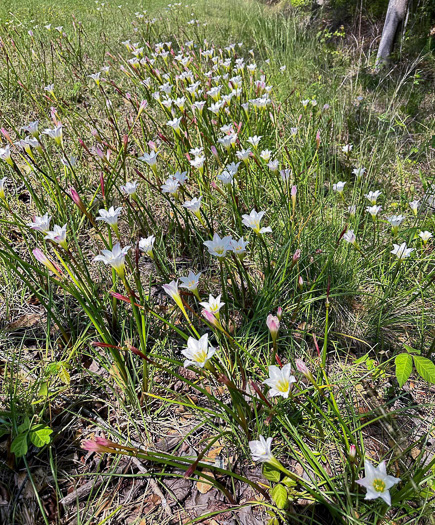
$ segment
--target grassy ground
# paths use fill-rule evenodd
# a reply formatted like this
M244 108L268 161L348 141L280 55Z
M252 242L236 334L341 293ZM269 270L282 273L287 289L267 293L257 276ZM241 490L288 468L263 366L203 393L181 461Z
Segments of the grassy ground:
M6 0L0 6L0 119L3 149L10 144L12 161L2 149L0 179L6 178L0 212L0 359L2 380L0 514L4 523L235 523L433 523L434 488L433 438L435 322L433 292L433 240L419 234L433 231L434 99L431 55L398 62L378 76L372 72L374 46L340 30L333 34L310 21L309 14L280 5L271 9L255 2L205 1L168 7L162 2L67 2ZM364 499L366 491L355 482L368 474L364 461L387 464L388 473L402 480L391 489L392 505ZM214 234L249 240L246 256L214 257L206 247ZM42 147L21 148L12 144L27 135L20 127L39 119L39 131L63 123L62 141L38 134ZM50 241L27 224L48 212L52 219L50 226L67 224L67 244ZM93 261L102 249L111 249L116 242L131 246L124 271ZM216 352L212 358L189 366L182 351L205 334ZM296 381L291 390L284 384L276 397L263 381L289 363ZM164 285L190 272L201 273L198 289L166 294ZM252 441L271 436L276 459L262 464L252 454ZM232 184L223 185L221 175L248 146L253 154L240 163ZM173 173L187 171L188 180L174 195L160 188ZM96 221L100 209L121 208L118 229ZM265 212L260 227L271 227L272 233L255 233L245 216L253 209ZM240 88L217 113L211 113L212 86L221 86L218 98ZM204 312L209 294L224 301L218 318ZM380 191L377 216L367 213L369 191ZM162 105L166 82L172 84L170 98L186 97L183 104ZM155 235L152 256L138 249L138 240ZM155 170L137 157L159 149ZM197 216L182 204L198 196L203 197ZM120 186L139 180L137 195L127 197ZM399 259L392 248L405 242L411 256ZM190 161L203 154L190 150L203 147L204 168L195 167ZM270 324L278 310L282 309L277 339ZM203 92L195 97L185 88L196 80ZM266 109L256 108L252 101L266 94ZM234 145L222 146L222 139L237 132ZM206 99L204 112L192 108L193 101ZM166 122L180 117L180 134ZM193 79L177 78L185 69L192 71ZM167 55L154 45L167 41ZM397 229L388 220L401 214ZM247 140L260 135L258 148ZM100 70L103 80L89 78ZM136 63L146 55L152 62Z

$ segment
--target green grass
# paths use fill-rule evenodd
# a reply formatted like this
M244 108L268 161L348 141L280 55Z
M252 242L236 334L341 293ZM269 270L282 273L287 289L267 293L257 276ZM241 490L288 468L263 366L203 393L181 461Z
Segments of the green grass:
M7 177L0 218L0 329L3 411L0 416L6 470L0 482L11 500L1 519L8 523L25 523L26 508L32 508L41 523L64 523L78 515L78 523L173 523L188 519L228 519L221 513L231 507L236 518L243 503L264 523L433 523L434 473L432 454L435 319L433 293L433 238L424 245L418 233L435 230L428 194L432 193L434 98L427 69L432 57L424 56L376 76L371 71L373 58L364 46L351 47L342 33L333 37L310 24L303 11L286 11L252 2L200 1L193 7L167 10L164 2L26 2L16 7L14 1L0 5L0 127L4 129L2 147L25 136L20 126L40 119L40 130L63 122L63 143L41 136L42 150L28 155L12 147L12 165L0 160L0 179ZM174 80L180 64L155 57L159 72L145 65L133 68L124 42L170 42L175 54L190 39L196 47L189 66L206 91L211 60L199 54L199 48L215 46L215 55L236 59L225 47L235 42L237 55L258 66L253 78L273 87L268 109L244 111L234 96L228 114L194 113L182 82ZM364 477L364 459L387 463L388 473L403 480L391 490L392 507L365 499L355 480ZM203 303L210 294L223 300L219 321L205 317L193 292L171 299L161 287L191 270L202 273L198 292ZM264 384L269 366L290 363L297 381L288 398L272 397ZM219 261L203 245L214 233L250 241L244 260L229 256ZM187 340L205 335L217 350L205 367L183 367ZM223 186L218 176L254 134L263 137L251 160L241 163L233 185ZM276 471L257 472L248 445L261 436L272 437ZM67 224L67 249L27 227L33 216L52 215L51 226ZM132 246L123 275L93 259L117 243ZM186 96L185 111L161 106L151 94L169 79L173 97ZM169 482L186 478L189 494L210 499L200 516ZM161 191L162 182L177 170L189 172L177 198ZM271 226L272 232L257 236L242 220L252 209L266 211L260 227ZM99 209L120 206L119 232L96 220ZM237 145L226 151L219 142L221 125L240 126ZM61 503L68 492L95 478L95 488L67 507ZM380 189L381 212L375 221L365 210L369 203L364 194ZM203 172L191 166L187 153L201 145L207 158ZM260 157L261 150L269 150L281 169L292 170L287 182ZM156 236L152 258L134 251L140 237ZM244 102L260 95L245 69L241 97ZM85 447L95 447L94 435L114 440L94 455L80 449L82 439L90 440ZM267 329L266 318L281 307L283 312L277 339ZM150 151L157 142L159 153L155 172L138 157ZM199 219L181 204L200 194L203 198ZM124 196L119 186L135 179L140 182L136 199ZM394 243L414 248L410 257L400 261L391 253ZM199 475L213 486L208 496L195 494ZM38 247L59 269L42 265L31 252ZM25 498L16 484L14 471L26 472ZM166 122L181 115L183 135L176 134ZM395 233L386 219L394 214L406 217ZM395 359L400 353L407 364L396 378ZM99 85L88 76L110 65ZM350 229L356 233L357 246L342 238ZM304 359L311 373L296 370L297 359ZM155 500L164 497L172 502L170 513ZM408 204L416 198L422 202L415 215ZM367 172L358 180L352 170L364 166ZM77 157L77 165L62 164L63 157ZM77 190L82 203L72 202L71 186ZM332 187L345 181L343 197ZM348 155L342 149L346 143L354 146ZM146 108L138 114L140 101L147 100ZM150 89L140 81L150 76ZM54 83L53 94L43 88ZM219 496L224 506L212 505ZM134 15L146 9L145 18Z

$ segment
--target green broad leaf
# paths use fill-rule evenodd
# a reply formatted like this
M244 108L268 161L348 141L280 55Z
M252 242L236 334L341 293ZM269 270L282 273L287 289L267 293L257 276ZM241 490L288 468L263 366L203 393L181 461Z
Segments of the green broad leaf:
M279 509L284 509L286 506L288 502L288 496L286 488L282 485L281 484L277 484L272 490L271 492L271 496L276 505Z
M276 483L280 481L281 475L280 471L271 465L267 463L264 463L263 466L262 472L264 477L268 480Z
M289 477L285 476L281 483L285 485L286 487L291 488L296 486L297 485L296 481L295 481Z
M29 435L32 443L39 448L43 447L46 444L50 443L51 437L53 430L48 427L41 427L43 428L32 429Z
M408 353L415 354L421 354L421 350L415 349L406 344L403 344L404 348L406 349Z
M419 356L414 355L413 357L416 370L421 377L430 383L435 384L435 364L430 359Z
M48 386L47 382L42 382L44 383L41 383L38 393L38 396L42 397L46 397L48 394Z
M21 434L28 430L30 426L30 420L28 416L25 416L24 422L20 425L18 427L18 434Z
M15 454L16 457L20 457L25 456L28 450L27 433L23 433L21 434L20 434L12 441L10 449L13 454Z
M413 361L412 356L406 353L403 353L396 356L395 361L396 371L395 369L397 379L400 387L404 385L408 379L412 371L412 365Z
M70 375L67 369L64 365L62 365L59 370L58 375L59 378L62 382L63 383L68 386L70 385Z
M279 525L279 522L277 518L274 518L270 519L267 523L267 525Z

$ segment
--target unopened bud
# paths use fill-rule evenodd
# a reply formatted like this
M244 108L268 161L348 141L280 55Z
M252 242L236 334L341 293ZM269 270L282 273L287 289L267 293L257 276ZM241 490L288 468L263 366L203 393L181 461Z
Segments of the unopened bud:
M300 276L299 275L298 282L298 286L301 290L303 288L304 282L303 278Z
M349 451L348 455L349 457L349 461L352 463L354 463L356 459L356 446L352 444L351 446L350 444Z
M280 321L279 321L278 317L274 316L271 314L269 314L266 321L266 324L270 332L273 341L276 341L280 325Z
M296 202L297 186L295 185L293 185L291 189L291 193L292 207L295 208Z
M40 249L37 248L33 250L33 254L34 256L38 261L39 262L45 266L57 276L60 278L62 273L59 267L52 262L48 258Z
M278 307L277 312L277 317L279 321L281 321L283 313L283 311L282 307Z

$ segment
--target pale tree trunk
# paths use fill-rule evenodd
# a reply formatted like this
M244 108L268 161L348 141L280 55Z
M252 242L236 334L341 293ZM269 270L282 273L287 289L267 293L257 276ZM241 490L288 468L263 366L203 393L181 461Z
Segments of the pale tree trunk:
M389 0L389 3L384 25L376 61L376 69L378 70L388 62L388 58L391 54L397 30L399 25L405 18L408 0Z

